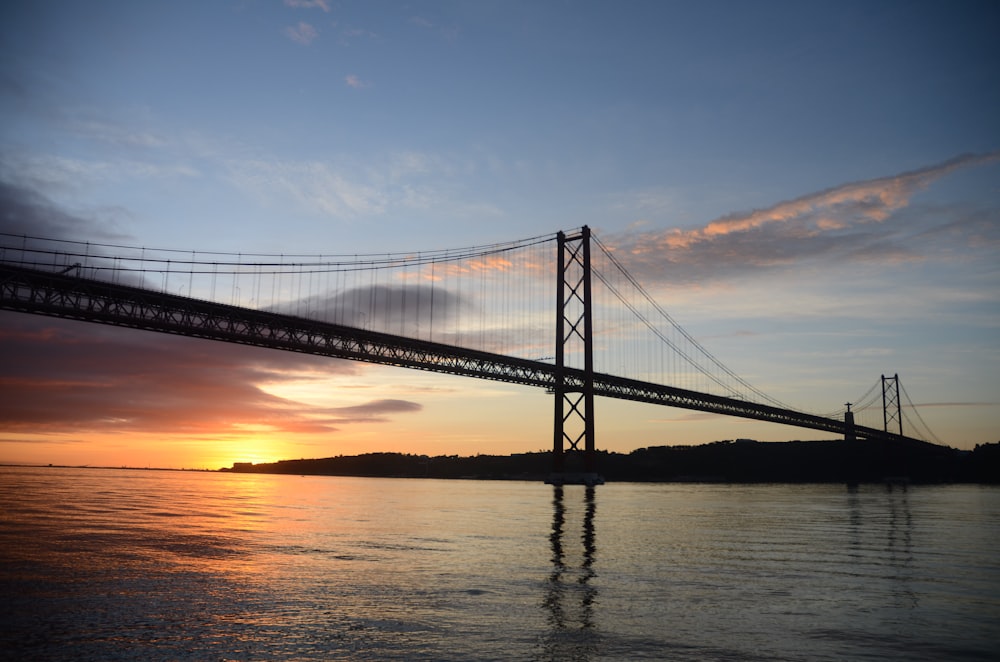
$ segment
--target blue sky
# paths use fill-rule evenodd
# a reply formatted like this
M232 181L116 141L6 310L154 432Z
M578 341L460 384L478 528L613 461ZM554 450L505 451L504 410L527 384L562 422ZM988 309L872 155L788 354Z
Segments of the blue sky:
M930 426L945 443L966 448L1000 438L1000 276L996 265L1000 232L1000 49L995 33L1000 11L995 2L336 2L329 0L68 3L8 1L0 11L0 178L5 188L5 228L160 247L279 252L403 251L490 243L588 225L629 256L627 263L671 314L729 366L784 402L826 412L864 391L880 374L897 372ZM551 404L540 394L463 381L438 405L399 384L424 384L425 376L357 366L351 374L372 384L370 403L390 399L417 406L389 412L375 424L343 425L329 442L297 446L290 431L280 452L309 456L391 448L394 439L419 428L428 452L506 452L547 447ZM681 412L602 402L600 446L615 449L740 437L784 439L809 433ZM34 437L28 422L7 410L1 460L87 454L87 444L56 444L102 431L73 421ZM514 401L533 412L532 423L506 437L483 435L478 418L444 417L464 397L478 397L481 417ZM3 325L23 339L54 321L3 314ZM323 406L363 407L366 402L340 401L332 384ZM300 402L310 399L294 388L280 396ZM166 339L134 340L161 348ZM36 388L45 393L40 363Z

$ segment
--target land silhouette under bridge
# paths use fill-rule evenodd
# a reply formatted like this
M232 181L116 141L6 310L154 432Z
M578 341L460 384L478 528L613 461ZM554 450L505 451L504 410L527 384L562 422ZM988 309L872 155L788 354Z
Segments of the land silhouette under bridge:
M943 483L1000 483L1000 442L978 445L971 452L915 440L821 441L758 442L745 438L692 446L651 446L625 453L597 451L598 472L608 481L668 482L799 483L830 482L857 483L902 482L920 484ZM541 480L551 472L552 454L549 450L506 455L438 456L398 453L374 453L313 459L292 459L269 463L239 462L221 472L376 477L467 479L506 479ZM575 459L571 454L566 461L571 464Z

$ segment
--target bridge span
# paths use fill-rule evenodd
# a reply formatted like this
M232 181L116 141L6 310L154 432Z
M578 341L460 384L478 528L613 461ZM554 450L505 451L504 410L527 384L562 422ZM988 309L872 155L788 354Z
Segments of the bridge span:
M740 417L822 431L851 438L901 440L909 437L855 424L849 415L843 420L810 414L780 407L597 372L552 363L509 356L284 314L225 304L76 275L74 268L52 271L0 263L0 309L331 357L477 378L541 388L551 392L578 393L591 388L593 395Z

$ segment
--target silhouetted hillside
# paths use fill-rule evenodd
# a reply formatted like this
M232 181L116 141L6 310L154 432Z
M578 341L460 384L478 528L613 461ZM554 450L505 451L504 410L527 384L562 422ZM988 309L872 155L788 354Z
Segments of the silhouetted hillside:
M432 456L394 453L370 453L354 456L341 456L319 459L286 460L273 463L260 464L238 463L231 469L221 469L227 471L251 473L272 473L310 475L328 475L378 477L418 477L498 479L541 477L547 475L551 468L550 453L530 453L505 456L481 455L471 457L449 456Z
M716 442L697 446L659 446L638 449L630 453L598 452L597 471L608 480L661 482L674 481L765 482L880 482L890 479L904 479L916 483L973 482L1000 483L1000 442L978 446L970 452L922 442L824 441L756 442L752 439ZM482 455L468 457L378 453L317 459L288 460L264 464L238 463L225 471L245 473L265 473L383 477L410 477L541 480L551 471L551 452L536 452L504 456Z

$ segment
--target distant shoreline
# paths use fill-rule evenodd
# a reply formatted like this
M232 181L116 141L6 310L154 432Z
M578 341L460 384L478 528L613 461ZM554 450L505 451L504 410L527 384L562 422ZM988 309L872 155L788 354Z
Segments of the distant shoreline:
M673 483L825 483L1000 484L1000 442L978 445L971 452L922 442L849 442L841 440L768 442L740 439L690 446L659 446L642 448L626 453L597 451L597 472L607 481ZM439 456L383 452L312 459L283 460L269 463L236 462L232 467L213 469L21 463L0 463L0 467L271 474L358 477L542 481L551 475L552 455L548 450L507 455ZM567 471L581 471L579 456L566 454Z

